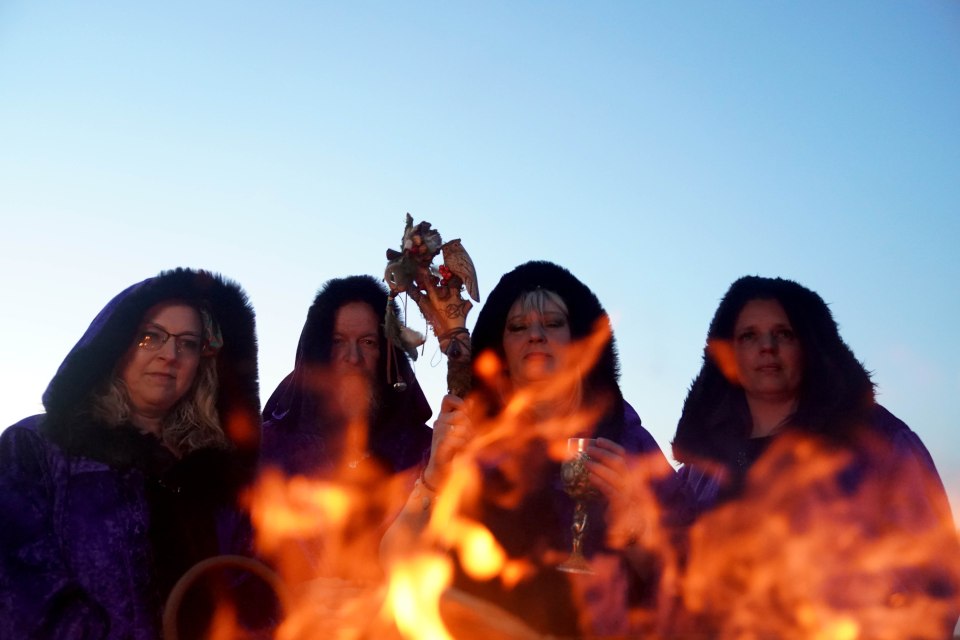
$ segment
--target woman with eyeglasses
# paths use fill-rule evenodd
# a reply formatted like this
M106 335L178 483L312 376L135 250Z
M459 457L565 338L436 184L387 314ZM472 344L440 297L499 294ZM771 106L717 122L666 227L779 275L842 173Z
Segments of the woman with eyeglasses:
M960 603L960 551L946 493L931 456L915 432L876 401L872 377L843 340L829 308L817 293L791 280L746 275L733 283L722 299L708 330L702 366L688 393L673 442L674 457L683 464L679 472L695 499L698 520L691 529L684 598L687 613L677 637L788 637L950 638Z
M246 552L249 530L235 499L254 473L259 435L259 404L254 313L241 287L211 272L176 269L128 287L107 304L63 362L42 397L46 413L27 418L1 432L0 451L0 638L159 638L162 607L175 583L195 564L216 554ZM214 604L201 599L185 600L184 619L193 634L200 633Z

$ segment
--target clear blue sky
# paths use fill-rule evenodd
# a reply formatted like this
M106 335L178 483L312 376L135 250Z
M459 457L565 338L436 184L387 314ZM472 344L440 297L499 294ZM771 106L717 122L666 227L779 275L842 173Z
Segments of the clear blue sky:
M818 291L831 305L846 340L875 375L882 403L910 424L931 449L957 508L960 500L960 336L960 3L927 1L777 2L155 2L0 2L0 247L5 263L0 280L4 426L41 409L39 397L63 356L107 299L131 282L179 265L219 271L245 286L258 313L263 399L290 369L308 303L324 280L340 275L383 272L385 248L398 246L405 212L432 222L447 238L460 236L476 262L483 294L507 270L531 257L559 261L593 287L615 318L626 394L666 452L715 306L732 279L747 273L790 277ZM444 388L433 341L416 367L436 407Z

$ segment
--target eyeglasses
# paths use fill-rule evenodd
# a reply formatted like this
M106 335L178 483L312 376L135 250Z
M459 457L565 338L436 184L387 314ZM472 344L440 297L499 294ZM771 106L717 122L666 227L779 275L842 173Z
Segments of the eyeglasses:
M213 355L215 351L207 348L206 344L200 337L193 333L187 333L173 334L157 326L151 326L142 330L138 335L137 346L148 351L159 351L171 338L175 338L175 350L178 355L195 357Z

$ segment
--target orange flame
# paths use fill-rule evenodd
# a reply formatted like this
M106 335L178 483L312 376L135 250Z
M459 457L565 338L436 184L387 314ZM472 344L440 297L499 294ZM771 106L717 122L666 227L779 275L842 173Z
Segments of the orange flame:
M400 561L392 566L388 596L388 604L400 631L406 638L428 640L452 640L441 618L440 609L441 594L451 581L452 570L448 559L444 556L436 554L409 557Z
M926 474L918 466L906 468L887 457L887 469L865 470L859 482L849 473L855 462L849 453L830 448L815 440L783 434L751 471L743 498L712 511L692 528L689 570L683 582L683 598L694 629L719 639L757 637L892 640L906 638L941 638L957 610L956 594L947 597L940 591L960 570L955 530L933 512L920 496L934 496L924 486Z
M557 373L548 384L513 392L503 410L492 418L483 414L482 409L468 402L476 435L450 466L450 471L432 508L426 513L427 523L417 537L404 540L402 558L414 557L419 549L431 550L431 560L445 565L448 579L452 579L451 562L454 556L465 573L478 582L497 581L507 592L543 569L530 558L509 557L491 531L469 516L483 492L481 468L485 461L494 460L505 477L504 486L513 488L496 495L497 508L517 509L526 494L530 469L524 468L525 458L516 454L536 444L545 444L550 458L559 462L566 454L566 438L589 435L591 427L606 409L607 398L589 398L590 402L578 402L583 374L594 366L610 337L608 326L602 323L590 337L570 346L569 360L575 364ZM598 554L593 561L598 575L570 580L574 599L588 628L606 615L625 615L627 584L612 602L597 602L598 594L614 592L609 581L620 572L619 556ZM644 521L637 526L638 549L650 549L673 542L663 531L658 504L650 486L654 478L673 473L661 456L662 467L655 467L640 459L630 466L629 484L645 486L636 493L637 502L647 506ZM489 388L507 389L503 365L493 353L478 354L474 373L485 380ZM468 602L474 613L485 606L471 600L462 591L443 590L442 602ZM461 637L483 637L492 632L479 623L456 627ZM532 632L519 621L503 622L510 630L508 637L523 637ZM390 569L391 578L413 566L402 559ZM568 552L552 552L540 562L558 564ZM492 607L489 613L502 622L511 618L505 611ZM427 620L409 628L416 630L421 623L429 627L436 622L431 603ZM621 535L615 544L622 546L627 535L611 526L611 535ZM391 606L412 606L412 602L395 599ZM452 620L443 619L450 634ZM410 612L396 611L398 617ZM409 637L422 637L411 631ZM404 584L411 584L405 574Z
M510 638L528 637L530 630L501 610L450 590L456 557L465 573L479 581L497 580L508 590L523 582L537 570L530 558L510 558L491 531L468 515L483 491L480 464L497 457L509 484L516 488L497 497L499 507L511 508L519 504L525 492L525 459L515 453L544 442L550 459L559 460L565 455L566 438L584 435L606 409L607 398L588 398L589 402L570 402L580 398L582 372L591 370L611 336L605 322L591 336L570 346L570 361L575 363L535 390L525 389L513 394L499 416L473 415L476 436L454 461L444 484L428 512L425 530L403 541L400 553L381 566L376 544L390 516L399 512L414 483L409 473L393 477L359 474L342 463L324 478L285 477L277 471L264 472L249 497L258 549L273 562L285 580L296 586L286 618L277 631L278 640L385 637L426 638L483 637L485 624ZM576 581L574 600L591 603L618 564L597 558L598 576ZM664 544L652 495L637 495L650 514L640 532L640 546ZM490 352L477 357L475 374L495 387L504 385L502 363ZM352 423L342 453L346 457L365 444L366 425ZM651 472L644 463L631 466L632 481L647 483ZM324 384L326 374L317 374L317 384ZM563 407L563 411L548 411L551 406Z
M732 344L729 340L714 339L709 341L707 348L708 353L727 380L732 384L739 385L740 381L739 370Z
M881 465L863 465L849 452L817 440L783 433L751 470L741 499L720 506L702 517L689 531L688 552L681 563L673 530L665 526L653 485L673 471L655 460L631 459L626 483L638 508L628 520L608 512L608 546L619 550L632 543L635 554L651 558L659 588L654 609L629 610L621 554L597 553L590 559L597 575L570 578L571 601L583 629L603 628L605 620L617 622L610 635L651 629L664 638L875 640L942 638L960 603L951 589L960 573L960 552L947 505L938 505L925 471L868 442L866 454ZM503 364L491 353L477 355L475 374L510 399L497 416L486 415L468 398L475 437L455 458L437 496L424 497L423 526L396 546L381 565L379 543L382 532L410 495L414 475L350 474L345 463L323 480L264 474L252 499L259 549L276 556L285 576L301 579L297 600L276 636L280 640L319 638L398 638L537 637L531 630L494 605L481 603L453 586L457 571L478 582L494 583L507 592L528 584L537 572L564 559L558 551L545 551L542 557L515 557L478 518L481 503L505 510L522 508L529 480L538 473L520 453L541 445L554 462L564 457L566 438L582 436L606 409L603 398L578 403L582 373L592 367L610 336L602 330L570 347L572 365L559 373L546 385L507 393ZM728 343L711 343L710 354L728 377L736 380L736 368ZM491 497L482 470L494 465L504 478L504 490ZM313 558L309 581L302 578L306 556ZM293 540L302 551L284 560Z

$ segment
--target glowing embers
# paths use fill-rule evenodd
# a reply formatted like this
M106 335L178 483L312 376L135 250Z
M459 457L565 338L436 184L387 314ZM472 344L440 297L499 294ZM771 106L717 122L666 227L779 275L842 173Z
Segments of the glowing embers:
M856 453L808 437L783 434L751 469L741 497L704 516L691 530L688 570L681 588L687 616L683 630L689 637L865 640L943 638L958 604L955 579L959 574L956 534L928 482L935 482L919 464L904 459L888 445L863 437Z

